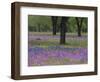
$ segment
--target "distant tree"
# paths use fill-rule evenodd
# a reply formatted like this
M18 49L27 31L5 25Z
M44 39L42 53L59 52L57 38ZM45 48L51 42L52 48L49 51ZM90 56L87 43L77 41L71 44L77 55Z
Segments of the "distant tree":
M57 29L56 31L57 27L57 21L58 17L57 16L53 16L51 17L52 21L53 31L53 35L56 35Z
M75 18L76 20L77 25L78 37L81 37L81 32L83 20L83 18L78 17Z
M60 44L65 44L66 40L66 30L68 29L66 24L68 20L69 17L62 17L60 27L61 28L60 33Z

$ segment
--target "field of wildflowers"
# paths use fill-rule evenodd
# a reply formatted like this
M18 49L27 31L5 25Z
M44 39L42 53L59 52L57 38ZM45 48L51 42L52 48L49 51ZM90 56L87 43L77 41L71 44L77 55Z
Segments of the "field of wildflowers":
M87 62L88 60L88 56L87 52L88 54L87 45L87 35L85 34L82 35L84 36L79 37L78 38L76 34L74 34L70 33L66 35L66 44L64 45L60 45L59 42L59 38L60 40L59 34L58 34L54 36L53 37L52 33L47 33L29 32L28 37L29 35L28 42L28 66L41 66L56 65L70 65L81 64L85 64L89 62Z

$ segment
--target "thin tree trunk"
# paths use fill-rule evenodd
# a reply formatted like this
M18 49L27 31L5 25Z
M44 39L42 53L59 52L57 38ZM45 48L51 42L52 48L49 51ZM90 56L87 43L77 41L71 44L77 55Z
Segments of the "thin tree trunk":
M76 16L76 20L78 31L78 37L81 37L81 31L83 19L81 18L77 18Z
M56 35L56 31L57 25L57 18L59 17L53 16L50 18L52 19L53 31L53 35Z

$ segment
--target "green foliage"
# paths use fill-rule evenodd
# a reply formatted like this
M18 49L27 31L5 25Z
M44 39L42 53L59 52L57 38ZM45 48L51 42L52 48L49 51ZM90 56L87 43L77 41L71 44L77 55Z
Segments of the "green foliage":
M86 33L88 29L88 22L87 18L82 19L84 20L82 28L82 32L85 32Z
M28 25L29 31L41 32L50 31L51 31L52 28L50 27L52 26L51 21L51 17L49 16L37 16L29 15L28 18Z
M52 26L53 28L52 23L51 16L43 16L29 15L28 18L28 30L32 32L52 32ZM69 17L68 22L66 22L67 30L67 32L75 32L73 33L77 32L77 24L75 18L76 17ZM83 32L87 32L88 24L87 26L88 22L87 24L88 21L87 18L83 18L82 28L81 31ZM57 22L57 29L56 29L58 33L60 30L61 17L58 17Z
M77 27L75 17L70 17L68 21L68 25L67 23L68 28L68 32L76 32L77 31Z

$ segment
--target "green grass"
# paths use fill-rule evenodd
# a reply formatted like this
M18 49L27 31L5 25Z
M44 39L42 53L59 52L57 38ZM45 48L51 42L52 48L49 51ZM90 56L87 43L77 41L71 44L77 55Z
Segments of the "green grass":
M66 41L66 44L64 45L68 46L79 47L87 47L87 40L77 41L79 40L70 40Z
M34 46L34 45L38 46L36 45L41 46L60 46L62 45L60 45L58 40L50 40L40 41L32 40L34 41L30 41L29 44ZM87 40L77 41L79 40L66 40L66 43L62 46L68 47L87 47Z
M60 38L55 38L54 40L53 38L47 39L47 40L42 40L41 38L40 40L31 40L31 41L29 41L29 45L31 45L31 46L41 46L41 47L48 47L48 46L65 46L65 47L84 47L84 48L87 47L87 38L84 39L77 39L78 36L77 36L77 33L66 33L66 43L63 45L60 44ZM33 36L34 37L34 36L41 36L41 37L46 35L46 36L53 36L52 33L49 32L29 32L29 35ZM87 36L87 34L86 33L82 33L82 36ZM58 32L56 36L59 36L60 34ZM70 36L72 39L70 39ZM75 37L73 38L73 36ZM67 38L67 37L69 37ZM69 38L69 39L68 39Z

